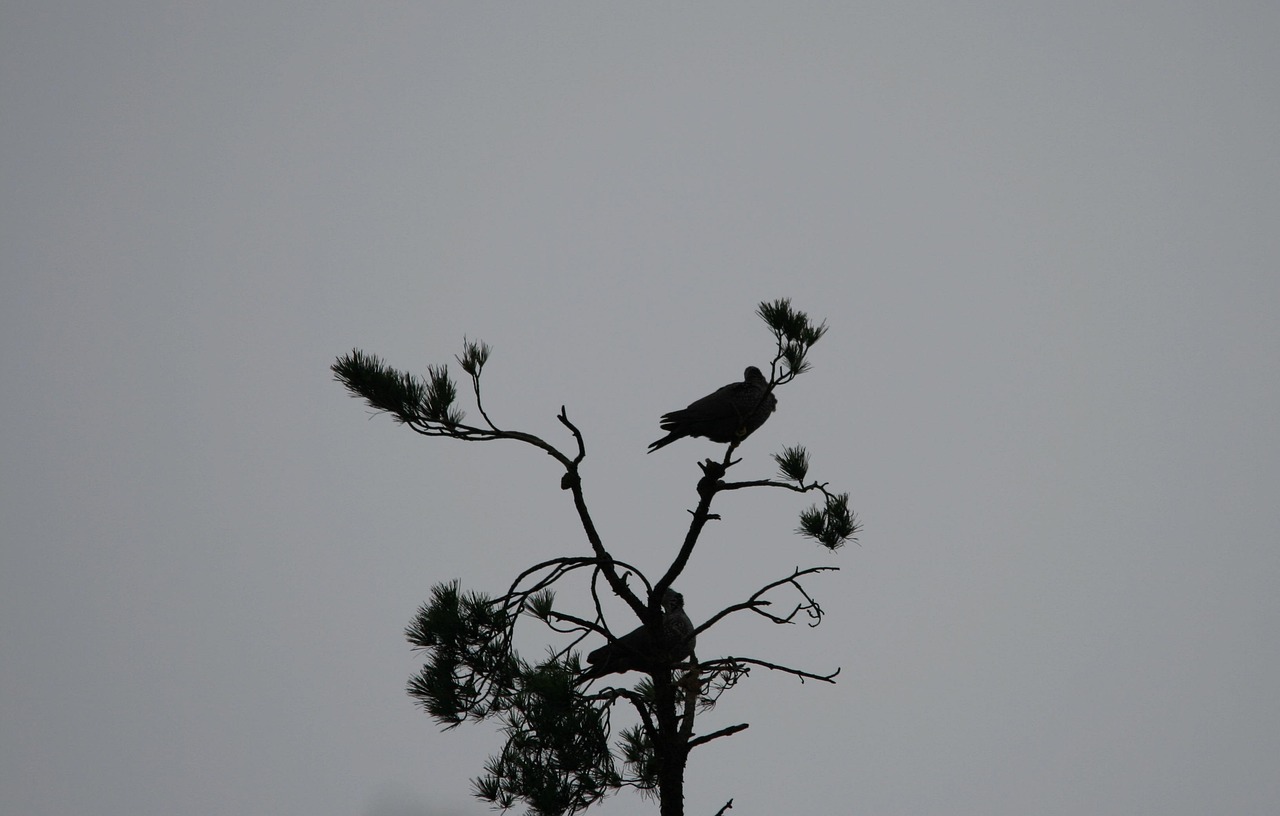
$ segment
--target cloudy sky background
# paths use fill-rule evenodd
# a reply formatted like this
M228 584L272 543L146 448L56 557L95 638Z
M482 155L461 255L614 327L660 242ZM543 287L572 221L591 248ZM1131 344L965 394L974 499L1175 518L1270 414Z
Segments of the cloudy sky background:
M485 405L500 424L571 444L554 418L562 403L587 437L586 493L615 554L658 572L676 551L706 441L686 441L646 457L659 416L767 361L772 339L752 313L757 302L782 296L831 325L808 374L780 392L780 410L744 448L740 476L768 475L770 451L801 442L814 451L813 475L849 492L866 526L861 545L831 556L791 534L804 499L779 492L727 495L680 585L699 620L800 564L843 568L808 584L829 614L817 630L735 619L699 644L701 657L749 652L820 671L843 667L836 687L757 673L699 725L705 731L748 720L750 730L696 751L689 768L688 814L710 814L733 797L736 814L1262 814L1280 810L1280 422L1280 6L1262 2L757 4L82 3L41 0L0 10L0 412L0 812L25 815L477 814L469 780L502 742L488 725L442 733L402 692L417 664L400 632L436 581L499 592L524 564L585 549L553 461L528 447L421 439L344 395L327 365L355 345L416 371L452 359L465 335L492 343ZM598 813L649 814L653 805L626 793Z

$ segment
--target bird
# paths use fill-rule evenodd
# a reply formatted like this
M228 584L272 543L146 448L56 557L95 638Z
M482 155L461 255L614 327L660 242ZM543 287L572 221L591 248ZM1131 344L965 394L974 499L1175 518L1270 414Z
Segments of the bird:
M738 442L744 439L762 425L776 408L777 401L760 369L750 366L745 369L743 381L729 384L679 410L665 414L660 421L661 429L669 432L666 436L650 444L648 453L653 452L685 436L704 437L716 443Z
M586 656L590 666L577 681L582 682L611 674L632 671L654 672L668 667L692 654L695 646L694 626L685 611L683 595L669 587L663 595L662 635L657 644L649 630L642 626L592 651Z

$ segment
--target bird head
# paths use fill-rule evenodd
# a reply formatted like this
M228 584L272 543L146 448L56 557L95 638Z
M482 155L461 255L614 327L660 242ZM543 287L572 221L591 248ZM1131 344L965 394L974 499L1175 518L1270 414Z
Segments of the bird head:
M673 589L669 588L664 593L662 604L664 609L667 613L677 612L683 609L683 595Z

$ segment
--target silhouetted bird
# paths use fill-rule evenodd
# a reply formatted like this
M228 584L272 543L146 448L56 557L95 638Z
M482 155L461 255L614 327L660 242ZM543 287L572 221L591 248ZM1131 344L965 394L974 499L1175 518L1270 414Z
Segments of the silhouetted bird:
M769 383L758 368L752 366L745 369L743 381L727 385L694 402L684 409L671 412L663 416L660 427L669 434L649 446L650 453L685 436L704 437L718 443L741 441L762 425L776 408L777 399L769 389Z
M669 587L664 594L661 642L655 643L648 629L642 626L588 654L587 661L591 665L577 682L598 678L609 674L633 671L655 671L667 668L692 654L695 645L694 626L684 610L683 596Z

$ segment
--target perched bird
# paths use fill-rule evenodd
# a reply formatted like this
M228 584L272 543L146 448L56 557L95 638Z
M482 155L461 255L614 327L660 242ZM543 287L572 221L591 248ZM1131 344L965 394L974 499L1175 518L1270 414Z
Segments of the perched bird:
M758 368L752 366L745 369L743 381L727 385L694 402L684 409L671 412L662 417L661 428L669 434L649 445L650 453L683 437L704 437L718 443L741 441L762 425L776 408L777 399L769 389L769 383Z
M578 682L602 677L609 674L633 671L655 671L668 667L692 654L695 645L694 626L684 610L684 599L680 593L668 587L663 598L662 638L657 644L648 629L642 626L588 654L587 660L590 665Z

